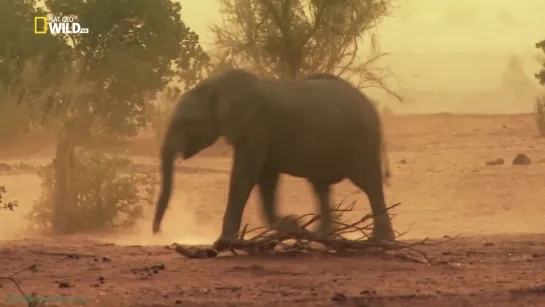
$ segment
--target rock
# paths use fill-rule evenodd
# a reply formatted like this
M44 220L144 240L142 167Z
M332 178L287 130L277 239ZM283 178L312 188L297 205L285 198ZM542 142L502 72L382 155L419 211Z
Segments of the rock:
M65 281L60 281L58 282L59 288L67 288L71 287L70 283Z
M531 161L529 157L524 154L519 153L519 154L516 155L512 162L513 165L527 165L531 164Z
M345 302L349 299L348 298L345 294L341 293L337 293L331 297L331 300L337 302Z
M0 171L10 171L12 170L12 166L8 165L10 164L0 162Z
M545 164L545 158L542 158L540 159L535 163L541 164Z
M488 166L503 165L505 162L506 161L502 158L498 158L500 159L490 160L492 161L487 161L486 164Z
M404 159L403 159L398 162L401 164L407 164L407 161Z

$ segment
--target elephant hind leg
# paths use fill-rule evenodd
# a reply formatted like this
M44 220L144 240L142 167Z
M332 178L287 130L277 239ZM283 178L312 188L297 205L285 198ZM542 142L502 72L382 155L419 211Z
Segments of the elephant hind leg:
M319 229L317 230L318 235L327 235L333 232L333 228L331 208L331 201L330 184L328 183L317 181L311 181L312 187L317 199L321 216Z
M278 231L296 232L300 230L297 220L294 216L288 216L280 218L276 210L277 205L276 200L276 192L278 183L279 173L271 171L266 169L261 175L258 182L265 220L271 227L275 227Z
M276 192L278 181L279 175L277 172L265 170L261 175L259 179L258 184L260 191L261 200L263 212L266 221L270 226L274 225L278 222L279 218L276 211Z
M394 240L395 236L390 217L386 209L386 205L384 196L382 170L378 159L377 163L370 163L373 165L357 172L357 173L350 177L350 180L367 195L372 210L374 227L372 232L371 239L382 240Z

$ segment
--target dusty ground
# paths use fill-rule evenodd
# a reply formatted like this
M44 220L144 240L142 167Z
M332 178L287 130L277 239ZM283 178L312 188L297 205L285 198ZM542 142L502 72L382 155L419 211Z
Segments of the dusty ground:
M37 272L24 272L16 276L23 290L54 298L62 295L69 302L87 300L86 306L169 306L179 303L183 306L325 306L342 304L356 306L545 306L545 235L543 223L545 219L545 139L537 137L532 115L445 115L390 116L384 119L393 177L386 190L388 203L403 202L395 211L394 225L398 231L409 231L405 239L462 235L462 239L426 249L442 262L430 265L369 257L359 258L320 257L307 255L292 257L225 257L207 260L187 260L163 246L172 242L210 244L218 234L227 194L230 151L219 144L192 160L180 162L176 178L176 191L160 237L150 238L151 223L148 218L134 233L115 236L88 236L44 238L26 237L21 233L22 217L41 191L39 178L30 172L15 170L0 173L0 182L9 189L8 198L19 200L21 205L16 212L0 212L0 237L6 240L0 247L0 266L4 276L36 263ZM306 213L315 209L313 196L304 181L286 177L282 181L280 202L284 213ZM44 163L51 159L52 149L43 150L42 142L24 142L25 152L9 148L0 153L0 163ZM137 162L156 169L156 143L146 135L125 147ZM356 216L369 212L366 197L347 181L334 187L337 201L346 196L357 203ZM10 281L1 281L0 306L13 305L22 299ZM253 194L245 213L245 220L255 225L261 221L256 204L257 196ZM533 160L530 166L512 166L511 161L517 153L524 153ZM47 253L74 252L94 255L76 260ZM486 166L485 161L504 158L505 165ZM142 271L137 269L163 264L165 269ZM58 282L67 281L73 287L59 288ZM59 306L66 303L50 302Z

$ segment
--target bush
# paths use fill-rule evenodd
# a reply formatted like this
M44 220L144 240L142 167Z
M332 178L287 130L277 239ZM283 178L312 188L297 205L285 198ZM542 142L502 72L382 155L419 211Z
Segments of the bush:
M70 182L73 187L72 194L73 203L67 205L67 233L71 233L100 230L111 230L131 227L143 214L143 204L152 202L153 188L155 184L155 178L149 174L143 174L136 171L134 165L129 159L117 156L109 157L102 153L94 152L81 152L75 155ZM53 199L55 188L55 171L53 162L39 169L38 174L43 180L44 193L40 199L36 201L27 218L40 228L52 229L54 204Z
M541 136L545 136L545 97L541 97L536 100L536 122L538 130Z

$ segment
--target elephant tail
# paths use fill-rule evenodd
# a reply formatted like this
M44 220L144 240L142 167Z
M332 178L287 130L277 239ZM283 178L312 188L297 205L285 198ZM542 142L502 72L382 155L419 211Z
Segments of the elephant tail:
M161 170L162 184L160 194L157 202L155 215L153 223L153 233L155 234L159 231L160 225L169 202L171 196L173 175L174 162L178 152L178 148L176 148L176 144L173 138L175 138L173 126L176 125L171 124L168 129L162 146L161 159Z
M385 146L384 137L381 142L381 148L382 162L384 170L384 183L388 186L390 186L389 182L392 175L390 170L389 161L388 155Z
M390 186L389 182L392 175L390 168L389 161L384 134L382 127L382 125L379 126L380 140L380 145L381 167L383 170L383 180L385 184L385 185Z

